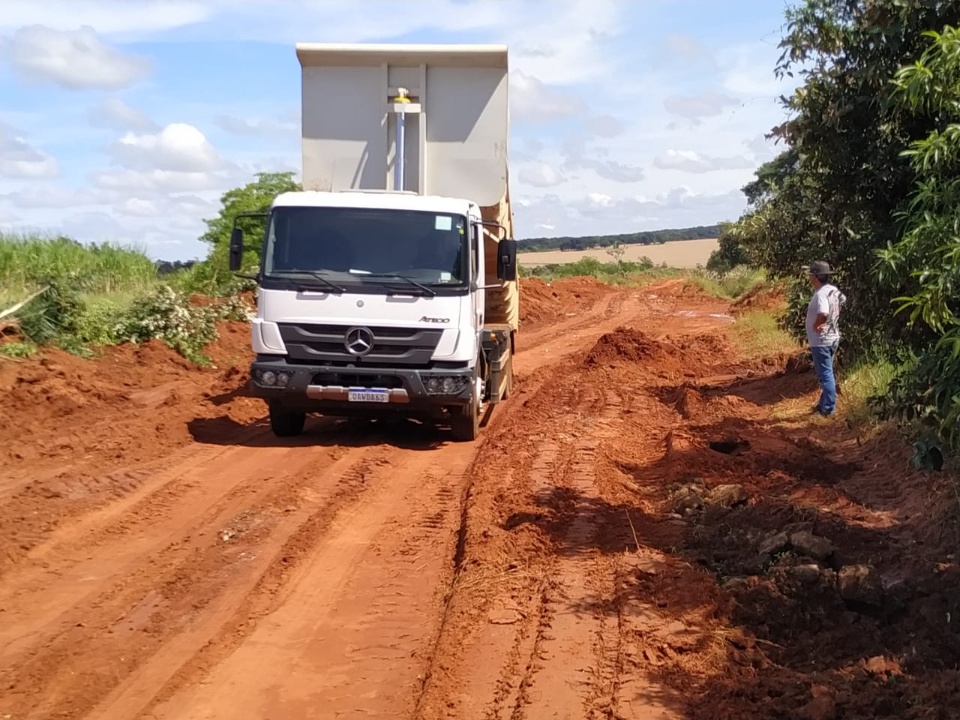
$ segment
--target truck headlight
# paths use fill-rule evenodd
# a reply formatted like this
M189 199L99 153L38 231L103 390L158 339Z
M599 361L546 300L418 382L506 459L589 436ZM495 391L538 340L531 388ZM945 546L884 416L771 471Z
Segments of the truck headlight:
M425 387L428 394L435 395L455 395L460 393L470 382L468 378L460 376L432 376L426 380Z
M269 387L276 387L283 388L288 385L292 377L292 373L279 370L278 371L270 370L255 370L253 374L253 378L256 383L262 386Z

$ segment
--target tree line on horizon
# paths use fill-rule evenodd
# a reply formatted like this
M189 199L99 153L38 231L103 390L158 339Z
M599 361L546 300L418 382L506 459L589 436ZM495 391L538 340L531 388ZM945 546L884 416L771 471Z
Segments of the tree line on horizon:
M722 224L664 229L623 234L549 237L526 238L518 240L518 250L525 252L558 251L580 251L598 247L603 248L619 245L658 245L676 241L718 238L722 230Z

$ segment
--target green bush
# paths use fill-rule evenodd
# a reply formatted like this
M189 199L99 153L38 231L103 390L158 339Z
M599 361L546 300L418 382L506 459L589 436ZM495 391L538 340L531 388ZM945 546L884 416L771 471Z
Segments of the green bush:
M592 277L600 280L609 281L649 271L655 267L653 262L647 257L643 257L636 261L604 262L592 257L584 257L573 263L552 264L524 268L523 276L531 276L549 280L578 277Z
M64 338L77 336L79 320L85 309L85 305L78 292L71 286L60 280L48 282L47 289L23 308L18 317L20 330L24 337L37 345L56 344Z
M37 352L37 346L32 343L26 342L7 342L0 345L0 355L5 357L19 359L29 357Z
M240 298L236 297L214 305L200 306L191 306L188 296L167 285L162 285L149 294L136 299L115 328L115 336L118 342L140 343L155 339L160 340L192 361L204 364L210 360L201 351L217 338L216 324L219 320L228 319L239 320L250 319L250 310Z

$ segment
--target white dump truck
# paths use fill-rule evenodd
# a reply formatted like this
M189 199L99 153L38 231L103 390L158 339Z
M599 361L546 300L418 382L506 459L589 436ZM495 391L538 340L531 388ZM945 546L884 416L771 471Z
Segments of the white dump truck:
M267 401L272 430L278 437L301 434L307 414L382 417L391 414L448 425L455 440L476 439L484 415L511 392L516 335L519 327L519 289L508 176L508 52L503 46L297 44L296 51L302 70L302 191L280 194L270 206L257 279L260 285L257 316L252 325L251 385L255 394ZM235 224L230 245L231 269L239 270L244 246L243 231Z

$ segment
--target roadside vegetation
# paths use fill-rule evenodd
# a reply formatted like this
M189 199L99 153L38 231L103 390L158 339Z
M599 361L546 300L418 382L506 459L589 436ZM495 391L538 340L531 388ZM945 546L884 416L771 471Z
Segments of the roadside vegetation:
M743 188L749 208L737 222L721 227L719 245L707 268L723 273L742 265L760 268L786 283L789 306L783 327L801 337L804 306L809 295L802 267L815 259L824 259L838 270L836 281L849 298L842 317L845 393L869 395L869 407L878 417L902 420L918 440L915 465L931 468L945 449L960 453L960 228L960 130L956 110L960 103L960 6L956 3L905 3L898 0L877 0L868 3L843 0L806 0L789 9L777 74L800 77L801 87L783 101L791 119L771 132L786 149L756 171L755 179Z
M84 357L94 354L100 347L131 341L161 340L196 362L206 362L202 349L215 338L217 321L247 317L249 307L235 294L240 288L233 282L216 286L208 282L208 275L197 267L162 276L142 249L109 245L84 245L68 238L0 235L0 333L0 356L18 360L32 355L42 346L53 346ZM218 302L199 304L190 301L196 291L221 297Z

